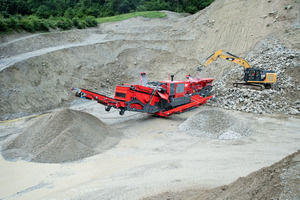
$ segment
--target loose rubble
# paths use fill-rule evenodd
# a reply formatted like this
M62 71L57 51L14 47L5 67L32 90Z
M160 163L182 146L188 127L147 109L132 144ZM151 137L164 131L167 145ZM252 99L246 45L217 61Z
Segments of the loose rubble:
M272 113L281 113L293 115L300 115L300 84L299 80L300 72L300 51L296 50L292 50L280 44L280 42L272 35L259 43L248 55L246 59L252 67L267 70L274 70L277 74L277 83L272 84L272 88L261 91L250 89L237 88L233 87L233 82L243 82L243 76L244 72L242 66L237 66L226 75L222 81L215 83L214 90L217 97L217 101L208 103L210 105L228 109L259 114Z

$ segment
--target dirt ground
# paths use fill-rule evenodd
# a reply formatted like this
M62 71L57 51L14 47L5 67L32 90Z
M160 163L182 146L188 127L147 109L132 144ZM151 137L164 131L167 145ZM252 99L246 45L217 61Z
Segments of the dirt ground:
M256 131L248 137L235 140L227 140L213 139L205 137L193 136L179 130L178 126L188 118L204 110L212 108L205 106L192 111L166 118L162 118L144 114L127 112L124 116L119 116L117 111L105 112L103 107L94 102L72 107L72 109L88 112L94 115L106 123L124 132L124 137L116 147L105 152L79 161L62 164L47 164L28 162L22 160L11 162L1 158L0 163L1 169L0 173L1 199L138 199L152 196L167 191L180 191L193 188L210 188L228 184L239 178L276 162L299 149L300 137L299 133L300 119L276 116L265 116L226 110L220 110L240 119ZM1 146L4 141L14 137L26 127L35 122L39 118L27 118L25 119L1 124Z
M161 194L143 199L188 199L192 200L201 199L209 199L213 200L218 199L234 199L238 200L251 199L298 199L300 195L299 184L300 186L299 170L300 152L299 150L269 167L265 167L257 171L253 172L245 177L241 177L234 182L228 185L224 185L216 188L210 189L191 189L183 191L178 192L174 191L165 192Z
M243 57L247 56L255 47L255 53L250 56L258 64L267 62L264 56L268 56L269 62L280 51L268 52L259 56L259 44L270 36L281 42L285 48L299 50L300 17L299 13L300 3L294 0L272 0L268 1L252 0L215 0L211 6L193 15L188 16L167 11L167 17L162 19L147 19L138 17L120 22L105 23L91 29L32 34L18 33L0 37L0 149L8 143L28 130L38 130L31 127L42 118L52 117L52 112L68 108L89 113L124 134L116 146L96 155L66 163L42 163L19 159L6 159L0 156L0 199L169 199L197 199L202 194L209 199L236 198L229 195L237 188L245 192L249 188L246 183L271 191L274 183L276 187L280 184L283 193L278 194L277 199L285 199L300 198L297 186L299 182L299 160L287 156L299 150L300 138L299 99L294 99L293 115L281 113L275 114L255 114L206 106L184 113L166 118L131 112L127 112L121 117L116 110L106 113L101 105L76 98L70 91L71 87L84 88L113 97L115 85L123 83L139 84L139 72L146 72L149 80L166 80L169 74L175 74L175 80L184 79L187 74L197 75L195 70L205 58L215 51L222 49ZM226 132L209 137L201 132L188 130L188 120L197 119L203 122L202 113L211 113L214 109L226 117L235 116L231 119L214 121L211 117L207 123L212 123L215 128L194 123L195 128L206 128L219 131L222 124L231 127L235 125L247 127L247 133L237 131L236 127ZM280 55L276 58L281 74L285 69L295 76L286 78L279 73L280 78L293 81L293 85L287 89L298 95L300 88L296 73L300 67L286 58L292 55ZM218 84L236 65L215 63L203 71L202 76L215 78ZM280 183L269 181L268 176L271 169L280 175ZM279 106L292 107L281 98ZM282 89L274 92L280 96L286 95ZM261 184L250 173L254 173L255 177L263 176ZM263 47L268 51L273 49L267 45ZM280 160L279 165L272 165ZM249 194L257 191L252 189ZM279 59L287 59L283 62Z

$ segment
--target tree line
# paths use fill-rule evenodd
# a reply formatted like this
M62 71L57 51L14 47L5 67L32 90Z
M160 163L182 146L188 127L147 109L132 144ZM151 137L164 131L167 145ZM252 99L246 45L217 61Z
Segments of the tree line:
M47 31L48 29L57 27L63 29L68 29L74 26L78 28L84 28L98 25L95 18L105 17L132 12L167 10L177 12L184 12L193 14L211 4L214 0L0 0L0 31L6 31L10 29L15 30L19 28L29 31Z

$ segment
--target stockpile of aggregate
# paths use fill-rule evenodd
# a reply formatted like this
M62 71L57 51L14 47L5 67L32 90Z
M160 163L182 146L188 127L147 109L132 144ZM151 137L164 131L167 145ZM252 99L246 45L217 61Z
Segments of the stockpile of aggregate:
M246 137L250 135L254 131L250 127L245 124L240 120L232 115L231 115L219 110L212 109L208 110L205 110L189 118L181 124L179 126L179 130L183 131L191 135L197 136L201 136L210 138L227 140L238 139Z
M6 160L11 160L22 159L28 161L46 163L58 163L69 162L82 159L105 151L117 145L122 137L122 133L107 125L94 116L87 113L82 112L69 109L64 109L64 110L41 117L31 126L15 138L2 146L2 154Z

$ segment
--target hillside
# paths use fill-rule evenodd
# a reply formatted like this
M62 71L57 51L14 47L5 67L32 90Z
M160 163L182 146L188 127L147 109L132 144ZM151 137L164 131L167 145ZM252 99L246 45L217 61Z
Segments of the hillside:
M261 40L272 34L289 48L299 49L299 17L298 12L299 4L292 0L286 1L275 0L262 2L257 0L253 1L233 1L217 0L207 8L194 15L187 17L182 17L178 14L168 12L168 17L161 19L146 19L139 17L120 22L101 24L96 28L85 30L73 30L65 32L41 34L17 34L1 37L0 53L1 57L0 65L1 75L0 84L1 104L5 105L0 108L1 118L5 119L37 112L61 106L70 105L73 98L69 95L69 91L72 86L87 88L100 92L111 93L115 85L127 82L134 82L138 80L138 72L145 71L151 80L166 79L169 73L175 74L175 78L182 79L187 73L194 74L196 67L209 55L216 50L223 49L241 56L246 56L255 46ZM206 75L220 80L234 66L229 63L213 64L206 70Z

